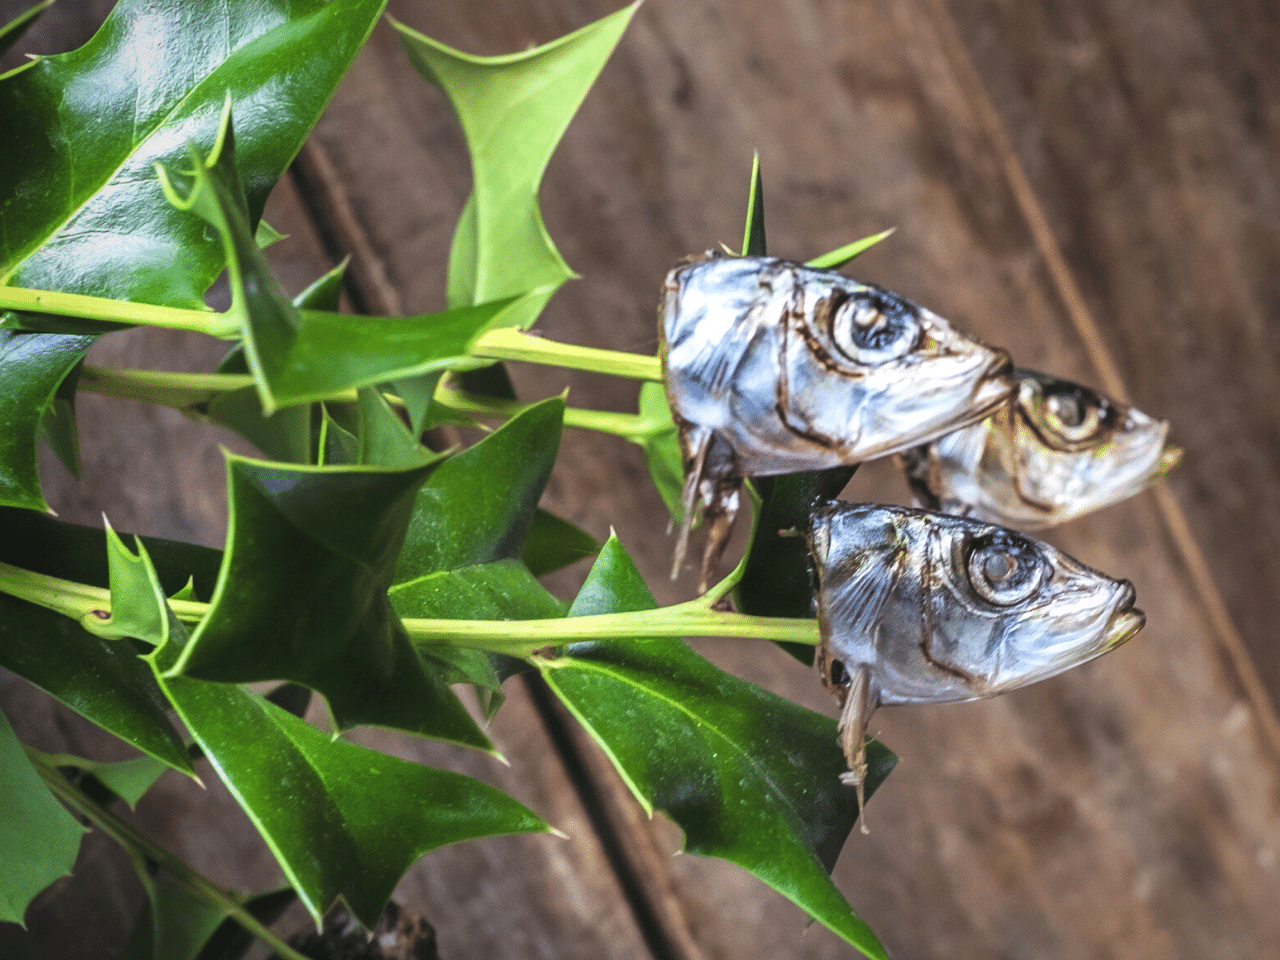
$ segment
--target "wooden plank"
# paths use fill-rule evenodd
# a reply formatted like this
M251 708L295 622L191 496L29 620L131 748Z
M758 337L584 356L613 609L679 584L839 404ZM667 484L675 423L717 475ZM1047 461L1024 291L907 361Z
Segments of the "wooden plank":
M1088 380L1096 374L979 117L974 114L931 6L907 1L875 6L796 0L783 4L644 6L552 164L543 193L547 221L567 260L586 277L557 296L541 326L549 337L621 349L652 350L656 289L666 268L687 252L738 239L751 148L762 150L771 250L803 258L894 223L900 234L861 262L856 273L900 290L1013 351L1020 361ZM1070 676L991 703L882 713L876 723L904 761L870 811L872 836L853 840L836 878L897 955L924 956L1263 955L1275 941L1280 839L1276 770L1258 723L1153 505L1148 497L1076 524L1053 538L1092 564L1132 578L1152 619L1140 641ZM377 256L410 310L439 305L448 232L468 187L445 106L409 72L389 35L378 35L317 132ZM820 929L803 936L799 913L732 868L682 856L666 865L643 852L656 899L675 889L692 939L707 956L844 956L848 951ZM671 545L638 455L605 439L568 435L548 502L598 534L615 525L664 602L688 595L663 577ZM560 7L497 2L482 9L392 4L396 17L471 51L493 53L543 42L609 11L606 3L576 4L570 21ZM809 673L762 645L716 642L704 648L726 666L817 708L832 709ZM573 403L628 410L632 386L571 376ZM852 496L901 501L905 491L891 470L868 469L854 481ZM1164 413L1154 364L1125 377L1132 394L1155 413ZM557 391L565 377L521 369L518 383L528 397ZM679 839L659 820L644 843L671 851ZM619 830L642 830L622 812Z

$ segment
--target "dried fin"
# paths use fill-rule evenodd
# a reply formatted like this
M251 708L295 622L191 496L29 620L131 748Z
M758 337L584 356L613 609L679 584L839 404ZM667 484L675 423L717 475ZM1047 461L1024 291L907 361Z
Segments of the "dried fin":
M741 500L740 493L742 482L739 478L727 478L714 481L708 480L702 481L704 517L709 528L700 571L699 592L704 594L708 588L710 577L725 551Z
M698 493L705 467L707 454L711 444L712 432L705 430L689 432L689 448L692 452L692 463L688 466L682 497L684 512L684 517L675 548L672 568L670 579L677 580L687 549L690 530L693 524Z
M866 731L875 706L872 699L870 667L862 663L853 671L845 697L839 721L841 745L850 769L841 775L841 782L856 787L861 832L870 833L865 822L864 806L865 802L866 756Z

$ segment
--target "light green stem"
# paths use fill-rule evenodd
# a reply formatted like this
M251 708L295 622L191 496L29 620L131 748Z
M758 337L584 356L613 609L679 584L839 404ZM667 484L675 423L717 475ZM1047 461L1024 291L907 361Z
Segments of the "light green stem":
M9 309L36 313L193 331L235 340L241 333L240 322L226 315L205 310L179 309L62 292L0 286L0 310ZM660 360L654 357L560 343L527 334L511 327L486 331L474 341L468 351L473 356L495 360L509 360L564 367L644 380L662 381Z
M641 637L675 638L693 636L786 641L815 645L821 641L815 619L759 617L711 609L730 588L732 577L695 600L654 610L541 620L403 619L403 624L411 639L422 644L472 647L525 658L546 647L591 640L603 641ZM111 613L109 590L43 575L0 562L0 590L72 618L92 630ZM209 605L201 602L169 600L174 613L184 622L197 623L208 614Z
M8 286L0 287L0 308L76 318L191 331L221 337L238 337L240 324L212 311L175 308L55 291L38 290Z
M82 368L78 389L94 394L136 400L186 411L203 406L225 393L253 385L249 374L194 373L108 368L87 365ZM570 407L565 410L565 425L618 436L637 443L671 426L638 415ZM478 396L450 388L442 383L437 387L436 400L456 412L510 419L525 410L531 405ZM337 402L356 402L356 390L337 391L325 400ZM398 397L388 396L388 400L397 405L402 403Z
M288 960L308 960L305 956L291 948L247 910L237 895L207 878L85 794L63 776L49 758L37 751L29 751L28 756L45 783L56 796L109 836L132 857L143 856L158 864L190 891L221 908L234 920Z

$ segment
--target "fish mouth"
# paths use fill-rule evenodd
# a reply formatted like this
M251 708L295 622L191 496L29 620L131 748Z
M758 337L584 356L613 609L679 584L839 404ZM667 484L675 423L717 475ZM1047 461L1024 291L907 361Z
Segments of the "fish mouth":
M1121 593L1121 601L1108 623L1105 642L1107 650L1115 649L1132 639L1145 625L1146 616L1143 611L1133 606L1136 598L1136 594L1131 582L1122 580Z
M1019 383L1014 373L1014 366L1010 354L1002 348L988 349L991 357L979 379L977 388L974 393L974 408L968 421L970 424L984 420L1009 401L1017 392Z

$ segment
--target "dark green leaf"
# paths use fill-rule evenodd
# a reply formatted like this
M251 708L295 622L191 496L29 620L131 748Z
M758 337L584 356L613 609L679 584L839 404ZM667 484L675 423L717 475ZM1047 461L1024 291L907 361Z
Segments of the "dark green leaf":
M535 576L541 576L570 565L598 553L601 546L597 540L573 524L539 507L535 513L522 553L523 562Z
M314 281L292 301L297 308L335 312L339 310L348 258Z
M533 405L476 445L442 463L419 491L404 546L396 565L395 583L401 583L438 571L520 557L534 517L536 507L555 460L563 423L564 401L557 396Z
M437 454L424 447L409 430L377 388L365 387L358 391L359 428L357 462L361 464L393 469L414 467L438 458Z
M639 396L639 414L655 428L642 436L640 441L652 479L674 522L682 523L684 519L684 508L682 500L684 481L684 465L677 432L662 384L649 382L641 385Z
M743 256L761 257L766 255L766 240L762 181L758 151L754 156L742 251Z
M0 53L4 53L14 45L37 18L52 4L55 0L43 0L0 27Z
M185 0L121 0L96 36L78 51L42 58L0 78L0 116L4 116L5 149L0 151L0 196L5 197L4 231L0 235L0 284L64 291L179 307L202 308L203 294L225 265L221 245L200 222L169 205L152 170L155 163L179 163L190 140L212 145L228 92L243 116L271 118L241 131L238 164L248 191L250 222L257 222L268 194L298 149L379 16L386 0L293 0L243 0L235 5L193 4ZM13 342L4 345L0 377L0 503L43 509L34 463L37 429L52 391L92 342L85 336L120 327L92 320L58 324L59 335L32 335L16 354Z
M298 149L381 13L384 0L293 0L246 0L231 6L174 0L122 0L94 38L75 52L43 58L0 80L0 115L5 116L6 148L0 155L0 194L9 199L0 247L0 283L201 309L203 294L224 266L221 245L197 222L168 206L153 175L153 165L182 163L188 141L213 144L228 91L240 116L270 119L240 132L239 166L248 191L249 221L256 226L269 192Z
M0 817L0 848L4 853L4 869L0 871L0 922L22 923L27 905L40 891L59 878L70 875L76 859L84 829L51 794L38 773L32 767L6 716L0 711Z
M43 412L39 433L48 444L71 475L77 479L81 478L81 463L78 442L75 401L78 382L82 364L77 364L61 381L53 398Z
M167 640L167 616L151 602L151 597L158 592L162 593L154 567L145 556L145 547L138 541L139 553L135 554L126 547L116 533L108 526L106 531L111 597L111 617L98 623L89 625L93 633L108 639L131 637L157 646Z
M474 191L463 211L451 251L448 289L452 306L475 304L543 288L542 300L531 299L507 320L527 327L556 288L573 275L548 236L537 201L540 181L556 146L636 9L634 4L558 40L530 50L499 57L479 57L453 50L398 23L394 24L416 69L448 97L459 117L471 154Z
M346 466L358 464L360 454L360 442L357 435L359 419L357 414L349 418L345 415L352 412L349 404L322 404L318 457L320 464L327 466Z
M835 887L827 874L858 815L854 790L838 780L846 765L838 744L835 722L717 669L679 641L639 640L575 645L562 656L541 663L548 684L602 746L646 809L662 809L683 829L688 852L730 860L753 873L870 957L884 957L883 948ZM605 546L571 612L571 616L653 608L654 601L621 545L613 538ZM892 755L873 742L868 790L883 779L892 765Z
M809 554L806 536L814 503L835 498L847 484L856 470L856 465L809 473L752 479L761 503L745 568L736 588L735 598L740 611L752 615L810 618L814 616ZM782 643L783 648L804 663L813 664L814 648L810 645Z
M438 571L391 587L390 597L397 612L404 618L503 620L527 620L563 617L566 607L540 584L529 570L519 560L501 560L457 569ZM469 683L476 687L487 715L491 718L502 702L501 682L513 672L506 657L476 649L437 643L419 646L419 651L426 659L437 663L441 674L448 683Z
M254 938L242 925L229 919L221 924L199 954L197 960L241 960ZM270 927L297 899L297 893L290 887L279 889L254 896L245 901L245 907L262 925Z
M324 694L340 730L362 723L385 726L487 749L488 741L447 686L425 669L390 604L386 593L417 489L433 466L398 471L284 466L228 456L228 492L231 516L227 550L210 612L195 631L173 672L234 683L289 679Z
M106 805L117 799L124 800L131 810L166 769L166 765L151 757L144 756L122 761L102 762L67 754L41 754L42 759L53 766L73 768L80 772L79 784L82 790L97 802Z
M130 937L119 954L120 960L195 960L204 945L227 918L228 912L223 906L201 897L173 883L161 879L147 884L149 899L139 916Z
M15 506L37 510L49 510L40 489L37 458L38 441L45 409L57 394L61 384L81 360L93 342L91 337L37 334L0 330L0 506Z
M896 228L891 228L880 233L855 241L829 253L809 261L806 266L822 269L838 269L846 264L873 246L892 235Z

